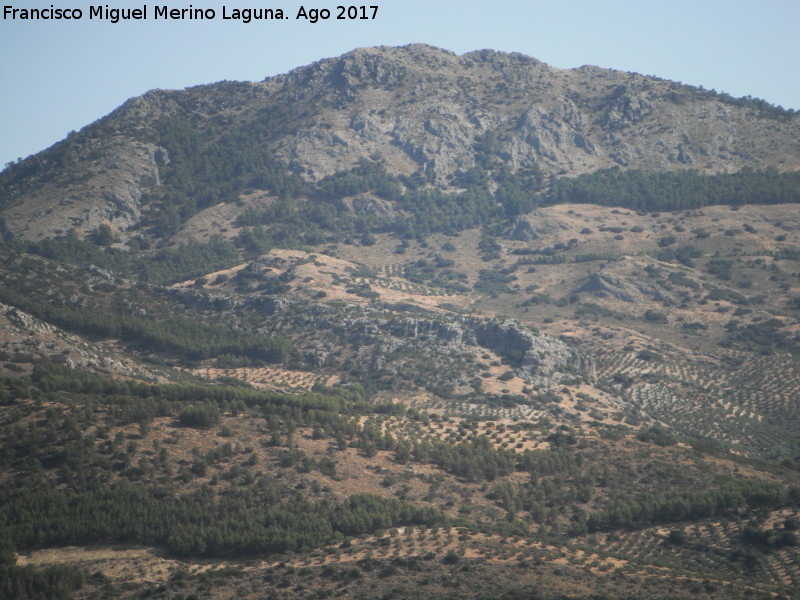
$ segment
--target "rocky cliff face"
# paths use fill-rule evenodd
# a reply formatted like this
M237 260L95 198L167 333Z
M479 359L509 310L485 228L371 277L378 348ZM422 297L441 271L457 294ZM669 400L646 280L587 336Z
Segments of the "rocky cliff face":
M281 142L281 155L287 164L310 177L320 177L352 163L353 157L379 151L398 170L421 167L443 184L452 173L474 166L474 139L491 132L498 151L513 168L538 164L547 174L582 173L613 166L661 170L692 168L714 172L737 170L745 165L794 168L800 165L800 149L794 141L800 128L799 118L769 119L755 109L732 104L716 94L649 77L591 67L559 71L525 55L480 51L459 56L427 46L417 45L400 48L367 48L297 70L275 82L298 92L298 99L315 104L316 120L302 125L295 135Z
M166 151L153 144L139 142L124 136L116 136L98 143L101 147L83 156L77 155L71 169L58 169L40 184L33 183L28 191L19 195L1 212L10 231L26 239L37 239L60 234L74 228L80 231L89 231L103 224L109 224L119 230L126 230L140 222L145 208L144 196L157 193L161 183L160 171L168 160Z
M673 306L679 304L676 296L661 285L639 278L624 279L608 274L597 272L591 274L583 285L576 289L576 292L589 292L599 298L611 297L627 303L640 303L646 298L651 298L667 306Z
M578 373L590 379L595 378L595 366L592 359L569 347L561 341L550 336L538 334L512 320L492 320L475 328L476 341L482 346L490 349L504 356L517 357L516 373L527 381L538 384L555 385L565 372Z
M250 131L269 109L285 109L288 122L268 140L280 165L312 181L350 167L360 158L380 154L393 173L422 173L440 186L449 187L453 175L476 166L476 139L512 169L536 166L547 175L575 175L613 166L651 170L697 169L709 173L770 166L789 171L800 167L800 116L655 78L591 67L560 71L527 56L483 50L462 55L423 45L358 49L257 83L221 83L172 92L158 90L131 100L104 119L5 174L0 209L12 233L28 238L51 235L71 227L87 231L106 221L123 230L141 221L144 199L158 197L164 165L182 157L170 157L159 140L158 123L166 117L190 121L201 145L221 131ZM353 206L352 210L372 210L376 207Z
M317 367L324 367L328 357L343 348L351 348L359 357L359 365L366 368L372 375L387 367L389 354L398 354L419 357L428 362L445 362L452 357L481 354L487 350L502 358L519 377L531 384L545 387L558 384L564 378L579 375L593 381L595 375L595 365L593 359L551 336L540 333L513 319L488 319L460 316L447 313L397 314L404 307L374 305L341 307L293 301L285 297L268 295L225 297L212 296L189 289L161 288L161 292L192 308L211 311L241 309L264 316L263 334L291 336Z
M358 363L373 375L387 367L392 354L414 357L436 365L457 357L482 354L487 350L503 358L516 375L531 385L549 387L565 379L579 375L589 380L595 377L594 360L553 337L539 333L512 319L485 319L444 314L421 316L400 316L372 306L360 307L351 306L344 314L340 309L319 305L295 306L288 302L269 304L269 324L264 331L271 333L292 333L295 339L304 339L318 367L324 366L327 357L344 347L353 348L358 356ZM183 302L195 306L201 303L189 292L185 291L178 296ZM246 298L245 303L249 308L263 312L254 299Z

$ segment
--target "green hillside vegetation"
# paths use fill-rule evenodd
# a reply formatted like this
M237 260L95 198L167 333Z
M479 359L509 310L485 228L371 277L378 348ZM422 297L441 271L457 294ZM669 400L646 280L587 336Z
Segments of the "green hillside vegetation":
M286 195L288 199L263 211L243 213L237 224L245 227L270 226L266 231L259 229L243 232L239 242L244 247L262 252L272 247L289 246L299 240L311 245L326 239L363 238L364 234L390 231L402 237L424 239L437 232L454 235L466 229L527 213L535 206L556 203L586 203L654 211L671 211L693 209L720 204L734 205L796 203L800 197L800 175L773 170L763 171L744 170L734 174L704 175L694 171L671 173L645 173L640 171L612 169L574 178L558 178L544 189L541 175L536 171L510 171L491 156L482 162L480 153L476 155L477 165L453 184L467 188L461 192L446 191L426 184L425 179L399 178L388 174L381 162L364 159L354 169L324 179L313 187L296 188L300 196ZM346 197L369 192L378 197L395 203L400 211L399 217L355 216L341 209L341 200ZM300 200L306 193L310 200Z
M647 173L635 170L623 171L616 168L574 178L563 178L555 181L543 198L548 202L592 203L607 206L618 206L647 211L673 211L693 209L720 204L730 205L796 203L800 197L800 173L781 173L776 170L756 171L746 169L734 174L703 175L695 171L684 171L676 173Z
M400 405L376 403L359 389L293 394L267 392L242 386L153 384L113 379L76 371L54 362L38 365L29 377L4 377L0 383L5 414L0 430L0 463L5 473L14 472L13 485L3 487L0 516L3 547L30 550L54 545L112 543L156 544L174 557L234 557L307 555L316 548L345 548L352 537L411 526L434 531L443 526L484 535L516 536L545 543L565 544L572 537L600 531L626 532L658 524L703 522L708 519L734 518L782 509L800 511L800 487L763 479L733 477L707 470L702 456L675 448L675 440L635 442L649 464L641 474L621 467L630 460L606 442L589 444L583 435L563 427L550 434L551 449L520 452L495 447L488 436L471 434L478 422L464 422L467 437L456 443L432 439L413 440L379 426L384 419L406 418L436 424L430 417ZM423 477L429 488L427 499L356 493L341 502L330 499L323 487L307 478L316 472L332 486L339 478L337 467L353 449L366 458L387 460L385 486L405 481L402 470L414 465L433 464L444 476ZM37 570L12 566L5 570L4 586L18 581L60 593L92 584L81 569ZM791 531L779 538L753 524L738 544L768 555L798 542ZM208 431L214 441L209 447L188 449L180 439L188 428ZM325 457L314 457L296 446L303 438L327 442ZM677 452L691 467L677 478L668 455ZM245 428L254 428L261 442L256 448L239 439ZM441 555L441 564L460 564L461 560L456 552ZM448 497L455 493L463 499L456 515ZM705 491L692 490L696 477L706 480ZM767 575L757 567L750 576L754 582ZM240 435L232 438L226 428L235 423ZM525 473L525 482L509 479L515 473ZM723 564L734 565L737 559L732 555Z
M122 276L135 277L140 280L154 284L168 284L195 278L210 272L229 268L239 262L239 252L234 244L217 236L205 243L191 242L172 249L163 248L150 254L139 254L138 251L149 249L137 239L132 242L130 251L116 248L106 248L96 243L80 240L73 230L64 236L28 243L10 242L8 247L76 265L94 265Z
M691 166L660 150L641 163L578 175L571 170L617 160L598 140L663 126L648 111L717 106L751 135L757 165L790 165L795 113L760 101L590 67L556 75L526 57L485 52L459 57L420 48L364 51L257 84L227 82L180 92L155 91L49 149L0 172L0 297L0 598L228 599L407 598L800 600L800 172L744 167L741 145L719 150L701 170L650 170ZM419 62L437 58L463 75L438 67L420 82L432 99L430 115L412 112L418 90L404 87ZM142 180L116 197L122 212L82 212L94 200L112 205L120 172ZM436 111L435 90L447 90L449 103L467 101L464 115ZM369 107L368 90L397 105L396 127L387 129L389 109ZM477 68L496 77L487 92L470 79ZM107 153L108 122L121 144L118 158ZM788 156L776 156L762 141L774 133ZM508 106L476 113L500 92ZM541 74L515 87L512 77L535 68ZM26 226L22 203L31 200L37 212ZM557 107L548 98L560 89L572 89Z
M179 355L188 361L196 361L215 356L224 355L249 359L256 362L281 362L289 356L290 346L287 340L273 339L228 327L204 322L190 317L174 317L162 320L122 314L109 310L88 310L84 307L56 306L35 301L9 289L1 289L0 301L17 307L43 320L54 324L67 330L102 339L120 339L143 351Z

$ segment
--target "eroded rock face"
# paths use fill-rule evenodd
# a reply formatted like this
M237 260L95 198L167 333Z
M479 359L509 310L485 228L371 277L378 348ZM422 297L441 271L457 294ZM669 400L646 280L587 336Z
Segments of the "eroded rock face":
M176 119L191 129L199 144L209 143L222 132L258 131L265 112L284 110L292 122L275 128L258 142L270 145L272 156L287 169L311 181L354 167L359 159L380 154L389 172L399 175L420 174L445 190L456 183L456 175L477 166L478 141L492 138L491 153L511 169L537 167L545 177L581 174L612 167L663 170L700 168L709 173L740 171L742 167L792 170L800 166L800 115L768 114L704 90L640 75L590 67L568 70L555 69L529 57L485 50L462 55L420 44L398 47L361 48L257 83L227 82L175 91L155 90L125 103L117 110L20 167L25 177L13 177L0 204L7 228L15 235L28 239L57 235L73 228L85 233L105 222L123 232L141 222L148 200L157 200L159 191L170 184L164 166L183 158L170 156L159 142L163 123ZM358 214L387 216L393 207L363 197L346 208Z
M52 334L55 330L50 324L46 323L19 309L11 306L0 303L0 314L4 315L8 320L11 323L22 330L29 332Z
M228 304L225 308L237 307L248 309L264 317L261 332L267 335L290 335L313 364L320 366L344 347L357 356L358 366L374 374L387 367L389 355L396 354L427 362L434 370L456 357L481 355L487 350L499 356L523 380L536 386L551 386L578 375L591 380L595 378L595 366L592 359L558 339L538 332L512 319L485 319L441 313L416 314L409 312L402 314L387 312L386 308L376 305L342 307L294 302L282 296L264 295L260 296L214 297L191 289L161 288L162 292L190 306L204 310L220 310L224 299ZM470 373L460 370L458 376L470 377ZM392 305L391 310L403 308Z
M154 144L137 142L122 136L103 140L100 149L77 161L73 171L56 172L54 176L32 192L22 195L2 212L8 228L14 235L27 239L36 239L61 234L73 229L84 232L92 231L102 224L107 224L118 231L124 231L141 221L144 208L143 196L157 192L161 184L161 171L168 161L166 150Z
M393 353L402 353L436 363L456 356L480 354L485 349L503 357L518 376L527 382L539 386L554 386L564 379L580 375L592 380L595 375L594 363L591 359L557 339L537 332L514 320L488 320L448 315L388 317L378 309L366 307L361 310L366 314L337 315L328 308L318 305L317 310L306 308L303 316L291 316L291 306L284 304L271 312L272 332L279 333L283 327L295 331L309 331L308 340L327 338L325 331L333 333L338 340L357 351L360 363L376 373L387 365L387 356ZM328 356L337 350L337 344L330 341L312 344L308 351L317 356Z
M676 298L662 286L639 278L633 279L622 278L604 273L592 273L585 284L576 290L576 292L589 292L600 298L611 297L629 303L641 303L646 296L669 306L677 304Z
M512 169L537 164L548 176L566 171L577 174L614 166L654 169L689 168L703 160L703 168L713 172L737 170L747 164L779 166L788 151L797 165L800 155L792 140L800 131L800 117L782 120L780 125L744 107L722 102L717 95L667 81L593 67L568 70L554 69L530 57L489 51L472 52L461 56L420 44L399 48L364 48L299 69L279 79L286 89L301 83L307 87L303 98L322 107L316 127L320 133L315 146L301 142L306 133L279 145L279 151L302 173L315 180L341 168L348 168L356 158L378 151L395 171L421 170L438 184L446 184L448 175L474 167L475 140L488 132L495 133L496 151ZM321 106L335 97L336 115Z
M353 198L349 198L345 201L345 205L349 212L357 216L366 217L377 217L383 219L390 219L396 217L398 214L393 203L389 201L367 195L361 195Z
M511 226L502 234L506 239L525 242L532 241L538 238L539 236L534 229L528 220L524 218L517 218Z
M519 376L528 381L539 384L554 384L566 372L576 372L594 379L594 362L556 338L536 333L513 320L494 320L475 328L477 343L501 355L510 357L517 362L515 370Z

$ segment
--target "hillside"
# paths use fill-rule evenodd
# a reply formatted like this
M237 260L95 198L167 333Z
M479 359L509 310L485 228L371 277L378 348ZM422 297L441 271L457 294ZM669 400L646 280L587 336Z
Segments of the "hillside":
M800 587L800 212L800 116L755 99L741 99L644 76L586 67L563 72L521 55L482 51L459 56L427 46L361 49L256 83L225 83L144 94L53 147L0 172L0 597L109 598L797 598Z
M148 224L171 229L200 210L259 191L266 197L303 196L303 182L316 182L339 171L348 171L363 158L380 156L390 174L417 177L447 191L467 186L475 168L485 170L496 159L537 188L542 178L579 175L613 167L672 172L690 169L707 174L739 172L742 168L793 171L800 167L800 116L754 99L740 99L655 78L591 67L560 71L524 55L482 51L459 56L427 45L360 49L255 83L224 82L177 91L155 90L125 103L121 108L42 153L9 167L3 174L0 208L7 227L14 235L28 239L62 235L72 227L84 234L107 222L127 237Z

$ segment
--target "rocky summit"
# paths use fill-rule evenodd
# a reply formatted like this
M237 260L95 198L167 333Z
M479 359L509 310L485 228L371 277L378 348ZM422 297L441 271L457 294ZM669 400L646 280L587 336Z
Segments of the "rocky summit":
M0 598L240 598L797 599L800 575L800 119L794 110L642 75L589 67L560 71L527 56L485 50L459 55L425 45L358 49L260 82L223 82L177 91L155 90L134 99L65 140L0 171Z
M49 149L9 169L3 184L2 213L10 232L28 239L53 236L74 227L87 231L106 221L125 231L137 226L168 181L169 164L191 160L184 148L178 152L164 130L166 122L187 124L193 153L218 145L219 138L250 137L248 144L269 147L273 165L313 182L353 166L360 158L379 155L393 175L420 173L440 188L460 185L458 176L476 167L476 139L513 170L535 168L547 177L574 176L614 167L669 172L691 169L707 174L773 167L783 172L800 168L800 117L757 100L741 99L656 78L588 66L569 70L556 69L528 56L484 50L461 55L420 44L401 47L364 48L254 83L223 82L176 91L155 90L127 102L114 112ZM228 161L211 151L202 159L216 163Z

